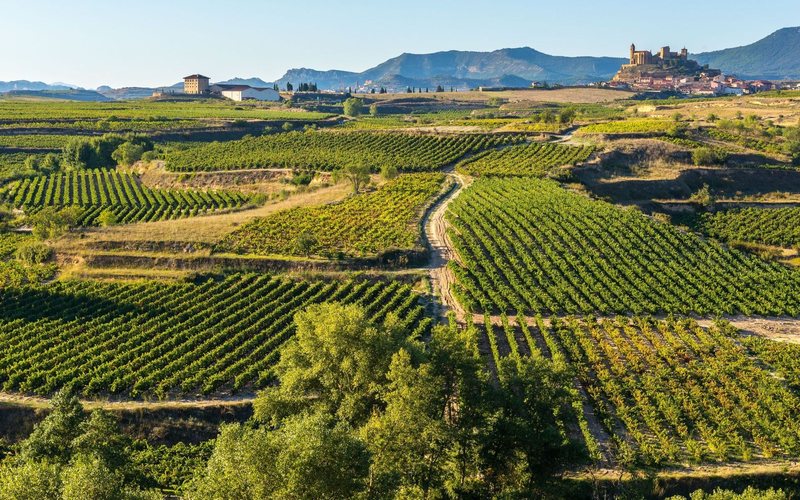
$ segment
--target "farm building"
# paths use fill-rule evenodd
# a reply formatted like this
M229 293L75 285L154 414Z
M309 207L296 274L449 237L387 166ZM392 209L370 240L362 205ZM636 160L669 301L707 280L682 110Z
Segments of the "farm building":
M199 74L195 74L185 77L184 78L184 93L189 94L203 94L207 92L209 87L209 78Z
M273 89L269 88L258 88L245 85L216 85L212 87L212 92L216 92L229 99L236 101L250 100L267 101L279 101L280 97L279 93Z

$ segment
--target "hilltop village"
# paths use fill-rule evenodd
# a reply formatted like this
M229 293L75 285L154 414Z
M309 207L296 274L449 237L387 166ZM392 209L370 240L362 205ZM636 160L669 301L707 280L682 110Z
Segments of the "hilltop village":
M707 64L702 66L696 61L689 59L688 51L685 47L679 52L672 52L669 46L664 46L655 55L648 50L637 50L635 44L631 44L629 63L623 65L611 81L603 85L607 87L642 92L675 92L686 95L703 96L740 95L776 89L775 83L763 80L750 81L742 80L732 75L724 75L720 70L709 68Z

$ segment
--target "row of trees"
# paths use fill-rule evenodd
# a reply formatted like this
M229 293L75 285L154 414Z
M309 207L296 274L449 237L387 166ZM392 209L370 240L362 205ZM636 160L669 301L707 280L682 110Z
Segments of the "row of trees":
M75 137L67 142L63 149L60 161L62 167L78 169L89 168L103 168L114 164L125 165L130 165L140 160L144 156L145 152L152 151L154 146L151 140L145 136L129 134L125 135L115 134L106 134L102 136L89 138Z

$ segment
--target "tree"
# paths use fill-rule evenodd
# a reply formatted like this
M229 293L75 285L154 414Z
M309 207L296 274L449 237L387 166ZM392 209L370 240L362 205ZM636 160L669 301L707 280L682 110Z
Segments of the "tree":
M335 171L333 177L335 182L339 182L344 179L352 185L354 194L358 194L362 188L370 183L370 171L369 167L361 165L349 165Z
M436 90L437 93L441 93L444 92L444 88L440 85L437 85Z
M97 216L96 221L103 227L108 227L116 224L118 221L117 215L110 208L106 208Z
M38 172L40 169L40 163L37 157L33 155L28 155L25 159L23 163L23 167L28 171L34 172Z
M383 399L387 407L382 413L375 413L362 430L363 441L368 443L373 458L370 473L370 488L383 492L392 491L421 492L421 497L426 498L431 489L443 486L448 452L451 442L451 432L441 415L444 405L443 380L434 373L431 364L427 363L415 368L407 351L401 349L393 356L388 374L388 391Z
M116 148L110 157L119 165L124 166L130 166L140 160L144 152L144 146L140 144L135 144L131 142L125 142Z
M390 165L384 165L381 169L381 177L386 180L390 180L395 179L398 175L398 170L396 166Z
M379 109L377 103L372 103L369 108L369 112L372 117L376 117L379 116Z
M56 172L60 170L60 164L58 156L51 153L46 155L42 161L40 166L40 170L44 173L52 173Z
M188 499L196 499L285 498L351 498L363 490L369 463L369 456L364 445L352 435L348 427L335 423L331 416L317 412L289 417L274 431L263 428L255 429L237 424L224 425L218 437L211 457L206 468L189 488Z
M307 257L311 254L318 244L317 238L311 233L307 231L303 231L298 235L296 243L298 251Z
M42 240L49 240L56 239L65 233L76 224L82 212L79 207L67 207L57 211L55 207L45 207L27 219L32 228L33 235Z
M386 377L393 354L403 347L414 353L419 347L407 338L407 334L394 315L389 315L383 325L376 325L369 320L365 311L357 306L326 303L311 306L295 316L296 334L286 345L274 370L282 384L262 391L254 403L254 415L257 421L274 425L288 415L319 407L351 426L357 426L366 422L380 400L381 387L386 384Z
M67 388L53 396L51 413L35 426L30 436L20 444L18 454L6 458L0 467L0 500L11 499L106 499L157 499L162 497L155 492L140 490L136 484L128 453L130 441L120 433L116 422L109 413L99 410L87 415L74 393Z
M351 97L346 100L343 105L343 111L346 116L356 117L361 115L363 112L363 100L358 98Z
M490 479L494 486L508 492L516 490L529 495L542 496L546 491L537 491L537 487L545 483L552 473L562 468L577 457L577 450L561 433L556 416L559 410L570 405L572 398L570 390L573 376L566 367L542 358L528 357L517 358L507 357L502 360L498 367L499 390L496 394L496 408L482 452L486 469L494 476Z
M44 243L39 241L29 241L18 245L15 251L15 258L19 261L27 265L41 264L49 260L52 256L52 251L51 247Z
M291 92L293 91L293 87L292 84L287 82L286 87L287 92Z

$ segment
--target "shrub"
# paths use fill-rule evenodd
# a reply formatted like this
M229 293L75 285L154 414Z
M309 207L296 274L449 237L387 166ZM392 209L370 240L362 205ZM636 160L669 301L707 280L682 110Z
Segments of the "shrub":
M40 241L31 241L20 244L17 248L15 253L15 257L18 261L28 265L41 264L51 259L53 253L50 246Z
M355 117L360 116L363 112L363 100L358 98L351 97L344 102L343 109L344 114L348 116Z
M723 165L727 159L727 153L723 150L705 147L695 149L692 153L692 159L694 164L698 166L705 165Z

